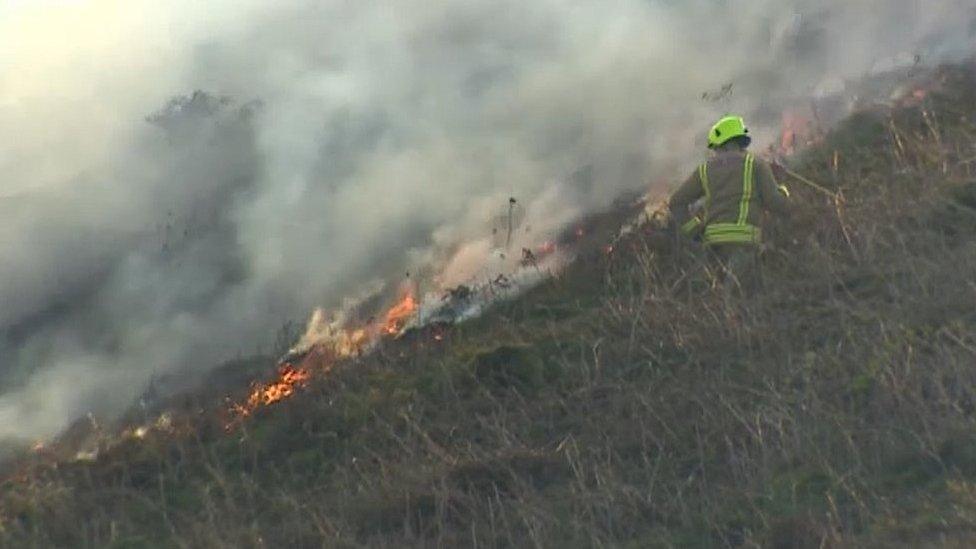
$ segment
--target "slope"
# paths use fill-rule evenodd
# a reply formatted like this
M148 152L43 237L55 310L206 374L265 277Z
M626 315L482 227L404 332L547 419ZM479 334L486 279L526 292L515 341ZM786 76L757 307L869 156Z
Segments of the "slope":
M38 462L5 481L0 499L0 538L6 546L214 547L361 546L587 546L676 547L969 546L976 541L976 337L976 67L969 65L942 67L896 104L861 109L793 162L793 168L829 189L828 193L793 184L796 214L776 226L766 255L763 292L745 300L714 284L707 258L662 236L653 223L617 242L609 256L598 249L520 299L438 335L418 330L366 356L349 359L286 403L260 410L228 435L208 410L170 429L118 444L89 462Z

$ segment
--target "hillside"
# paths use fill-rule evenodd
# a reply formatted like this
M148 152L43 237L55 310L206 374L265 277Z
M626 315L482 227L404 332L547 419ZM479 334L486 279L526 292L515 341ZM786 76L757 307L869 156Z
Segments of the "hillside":
M676 244L651 223L606 249L611 231L598 231L591 249L564 271L516 300L498 305L479 318L437 332L417 330L359 358L349 358L285 402L259 409L227 432L213 401L165 428L127 439L88 460L32 460L4 481L0 498L0 542L7 547L425 547L429 546L644 547L968 547L976 543L976 83L976 66L942 67L894 104L864 107L791 161L790 168L836 193L833 197L790 179L796 213L776 225L766 252L763 291L747 300L715 286L699 253Z

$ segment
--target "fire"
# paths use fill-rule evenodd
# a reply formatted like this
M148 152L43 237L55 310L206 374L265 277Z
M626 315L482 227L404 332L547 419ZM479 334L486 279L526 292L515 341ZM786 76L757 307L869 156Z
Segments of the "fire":
M413 286L404 289L398 301L379 320L357 328L345 328L340 321L329 323L324 312L316 311L310 323L309 331L297 347L302 357L294 361L285 361L279 367L276 378L270 382L253 384L246 400L230 404L229 411L233 417L226 427L229 431L238 422L260 408L275 404L290 397L307 386L315 374L321 375L330 371L340 360L355 356L383 337L392 337L400 334L420 308Z
M779 143L771 146L772 151L783 157L792 156L799 150L810 146L820 141L823 137L816 111L808 108L793 108L785 110L782 114L781 130Z
M227 411L230 416L224 427L229 431L238 425L260 408L270 406L289 398L308 386L314 379L325 376L344 360L361 355L385 340L396 339L418 323L416 319L421 308L418 288L412 280L402 286L395 302L384 311L364 322L356 322L344 314L330 315L320 309L314 311L305 333L282 360L276 377L271 381L252 384L248 397L239 401L229 400ZM518 284L501 274L488 284L493 291L505 291ZM538 247L538 260L556 252L562 246L550 239ZM525 247L521 267L536 266L537 255ZM447 340L444 328L435 328L428 336L435 342L443 342ZM586 235L586 228L579 226L572 229L579 240ZM435 312L440 309L432 305Z
M782 122L783 127L780 140L780 150L783 154L788 156L793 154L798 147L802 145L804 140L809 134L810 120L805 116L794 111L787 111L783 113Z
M390 335L396 335L400 333L406 324L414 315L418 309L418 303L411 288L407 289L398 303L389 310L386 315L383 327L383 333Z
M294 394L295 390L306 385L311 376L307 369L297 369L288 363L280 365L278 379L272 383L255 387L248 400L249 407L253 409L260 405L267 406L280 401Z
M311 372L304 368L295 368L291 363L284 363L279 367L277 380L267 383L259 383L252 386L252 390L248 398L245 402L232 405L232 411L241 418L249 415L256 409L262 406L269 406L291 396L300 388L305 387L311 378Z

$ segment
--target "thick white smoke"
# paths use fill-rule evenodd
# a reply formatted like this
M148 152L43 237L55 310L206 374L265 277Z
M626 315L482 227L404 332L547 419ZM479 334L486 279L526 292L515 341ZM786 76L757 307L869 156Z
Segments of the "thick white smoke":
M976 21L972 0L590 0L190 1L98 0L5 3L0 6L0 375L0 438L49 436L81 413L115 413L132 400L153 373L208 369L239 353L269 344L282 320L303 318L317 305L331 306L458 243L485 236L489 220L515 195L526 205L540 231L578 212L608 204L620 191L640 188L652 177L673 176L699 160L704 127L725 110L750 114L760 135L773 129L782 105L823 87L919 55L927 63L972 53ZM714 101L701 96L731 83L732 93Z

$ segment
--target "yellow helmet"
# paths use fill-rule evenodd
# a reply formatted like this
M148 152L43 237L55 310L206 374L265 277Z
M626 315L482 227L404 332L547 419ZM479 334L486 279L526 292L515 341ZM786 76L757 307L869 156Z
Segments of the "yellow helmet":
M739 116L734 116L730 115L723 118L714 125L709 132L708 137L708 144L709 148L714 148L722 145L735 137L748 136L748 129L745 125L743 118Z

